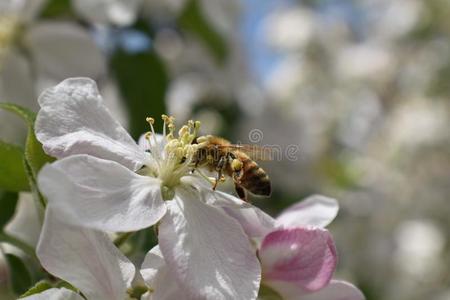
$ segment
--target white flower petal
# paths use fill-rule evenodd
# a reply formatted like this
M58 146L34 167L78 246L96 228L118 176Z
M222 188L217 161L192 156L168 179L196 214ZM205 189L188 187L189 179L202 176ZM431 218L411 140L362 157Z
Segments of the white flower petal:
M159 246L156 246L150 250L146 255L143 262L141 267L140 272L144 281L149 287L153 288L156 277L159 271L165 266L165 262L161 252Z
M301 300L364 300L365 297L360 290L350 283L343 281L336 280L332 280L329 285L322 289L316 292L302 296ZM285 300L291 300L298 299L298 297L290 297Z
M332 222L338 213L339 207L337 200L320 195L313 195L287 209L276 219L276 225L285 228L296 227L311 226L323 228Z
M156 139L156 143L161 150L161 153L164 148L167 142L166 137L161 134L156 134L151 136L150 142L149 143L147 136L146 138L146 134L143 134L139 137L138 144L144 152L145 151L150 151L151 149L150 145L154 146L155 144L155 137Z
M106 234L97 231L85 229L64 223L50 205L47 209L42 234L37 249L37 255L43 267L52 274L67 281L81 290L88 299L109 300L121 300L125 298L127 288L130 287L135 273L135 267L113 244Z
M34 300L84 300L81 296L74 292L68 289L64 288L52 288L44 291L40 293L32 295L27 297L21 298L19 299Z
M183 299L185 295L183 290L175 283L176 279L170 271L166 264L161 252L159 246L156 246L148 252L145 258L140 271L143 278L148 287L152 289L151 298L149 299L162 300Z
M41 223L39 219L39 215L31 194L32 193L22 192L19 198L15 214L10 222L5 226L4 231L16 237L30 245L34 247L36 246L38 241L41 229Z
M251 238L259 241L265 236L272 231L276 229L275 223L275 219L273 218L257 207L250 204L248 204L248 207L243 208L223 207L224 211L239 222L247 235Z
M212 189L212 185L203 178L199 176L195 173L190 176L185 176L181 178L182 184L193 186L197 188L202 194L202 198L207 204L219 207L240 208L247 208L252 207L252 205L234 196L227 193Z
M47 198L50 204L65 215L67 222L78 225L106 231L133 231L148 227L156 223L165 214L166 208L162 199L159 180L149 177L137 175L116 162L100 159L87 155L77 155L68 157L45 166L38 175L38 183L42 192Z
M90 0L73 0L72 3L75 9L79 14L90 22L95 23L106 24L110 23L114 25L125 26L132 24L136 17L139 8L143 0L98 0L94 1Z
M261 238L275 228L275 220L258 208L232 195L216 190L212 190L212 186L206 182L203 178L197 177L194 172L194 176L186 176L181 179L183 183L197 187L197 189L201 191L206 204L207 204L222 208L227 214L237 220L241 225L247 235L251 238L259 239Z
M35 24L26 32L25 39L39 73L59 81L69 77L75 77L84 76L94 78L98 78L106 72L106 64L104 56L96 44L94 40L85 29L73 23L65 22L48 21Z
M247 300L256 298L261 276L261 269L254 250L250 242L237 222L228 216L220 209L206 204L200 199L200 195L187 187L177 188L175 200L167 201L168 212L161 221L159 229L159 243L167 264L178 280L178 284L189 292L189 297L196 299L243 299Z
M211 186L207 186L206 189L202 189L203 194L207 204L213 205L218 207L239 209L244 208L251 208L252 205L232 195L217 190L213 191ZM200 181L204 182L206 180L200 179Z
M105 159L113 160L134 171L141 167L147 156L139 147L120 124L113 118L103 103L95 82L87 78L70 78L51 88L46 90L38 99L41 109L38 114L35 126L37 139L42 142L45 150L49 155L60 158L75 154L88 154Z
M252 207L239 209L231 208L224 208L225 212L239 222L246 233L250 238L257 239L261 239L270 232L275 229L275 221L273 218L257 207L251 206Z

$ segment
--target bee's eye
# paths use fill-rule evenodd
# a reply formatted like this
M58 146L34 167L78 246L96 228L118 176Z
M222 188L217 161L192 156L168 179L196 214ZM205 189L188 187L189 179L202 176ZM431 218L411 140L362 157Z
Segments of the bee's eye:
M151 153L151 150L150 149L146 149L145 152L150 153Z

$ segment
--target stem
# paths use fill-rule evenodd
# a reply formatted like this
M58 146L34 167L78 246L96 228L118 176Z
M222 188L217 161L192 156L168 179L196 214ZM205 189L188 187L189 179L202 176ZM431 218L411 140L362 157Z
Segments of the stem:
M145 286L136 286L128 289L127 292L131 299L141 299L142 295L149 291L152 292L154 291L150 289Z
M118 235L117 238L115 238L114 242L115 246L119 247L126 242L128 238L132 236L135 233L133 232L126 232Z
M2 232L0 232L0 241L8 243L20 249L25 253L35 260L38 261L34 248L26 243L6 233Z

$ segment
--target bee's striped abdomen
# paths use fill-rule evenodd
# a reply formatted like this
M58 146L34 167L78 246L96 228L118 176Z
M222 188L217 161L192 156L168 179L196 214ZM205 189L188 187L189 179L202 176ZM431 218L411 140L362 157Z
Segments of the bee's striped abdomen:
M260 167L259 167L257 163L250 159L247 158L242 161L243 163L243 175L241 178L241 185L246 189L252 193L258 195L269 196L271 193L271 185L269 177L265 171Z

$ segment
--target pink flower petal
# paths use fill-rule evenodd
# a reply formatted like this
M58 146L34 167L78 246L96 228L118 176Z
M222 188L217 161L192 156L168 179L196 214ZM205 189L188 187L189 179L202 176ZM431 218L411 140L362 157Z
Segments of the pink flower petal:
M259 254L263 270L263 277L266 283L275 282L279 281L284 282L296 283L297 286L306 291L315 291L320 289L327 285L331 279L337 263L337 256L335 246L331 236L327 230L323 229L294 228L292 229L282 229L274 231L267 235L263 240Z

